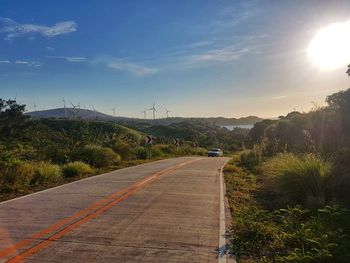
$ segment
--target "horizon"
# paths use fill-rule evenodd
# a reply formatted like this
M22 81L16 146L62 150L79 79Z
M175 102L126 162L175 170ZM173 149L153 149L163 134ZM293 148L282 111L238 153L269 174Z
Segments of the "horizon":
M186 119L199 119L204 118L202 119L213 118L236 119L238 120L240 119L244 119L252 117L256 118L265 119L278 119L278 117L273 117L261 118L260 116L252 115L246 115L248 116L233 117L213 116L200 117L196 116L186 116L188 117L182 116L170 116L168 117L164 116L156 117L155 121L156 120L169 119L181 118ZM148 120L155 120L151 117L153 116L149 115L148 114L146 118L140 117L134 117L124 116L118 115L114 116L108 113L103 112L96 110L97 113L103 114L109 116L107 117L120 118L138 119L143 120L141 119ZM29 114L39 112L43 112L55 110L64 110L65 108L63 107L59 107L57 108L53 108L41 110L33 111L25 111L25 114ZM86 108L87 109L81 108L78 110L94 112L94 111L95 110ZM66 111L67 110L72 110L75 108L71 107L66 107Z
M350 2L317 0L301 2L289 1L270 3L258 0L242 1L206 1L174 2L170 1L130 2L107 1L102 4L91 1L60 1L55 2L37 1L33 4L25 1L5 1L0 2L0 67L1 95L4 99L16 97L19 102L27 105L27 110L33 111L35 103L38 111L53 108L63 108L62 100L90 108L93 104L98 111L112 116L112 109L116 107L116 115L142 119L144 110L151 108L155 100L159 117L165 117L165 107L171 111L169 115L198 118L214 117L237 118L244 116L257 116L261 118L275 118L293 111L308 112L315 104L323 106L326 96L349 87L345 70L350 58L349 52L342 49L350 43ZM322 57L324 45L320 47L320 40L325 41L324 33L330 31L335 32L341 28L343 44L325 43L333 48L334 56ZM334 60L338 55L344 59Z

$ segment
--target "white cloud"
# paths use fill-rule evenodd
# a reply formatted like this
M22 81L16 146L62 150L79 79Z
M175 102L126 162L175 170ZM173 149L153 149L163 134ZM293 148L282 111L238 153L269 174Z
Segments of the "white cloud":
M208 46L213 44L213 41L199 41L191 44L189 44L186 46L185 47L191 48L195 48Z
M20 64L27 65L30 63L28 61L18 60L14 62L16 63L14 64Z
M20 24L9 18L0 18L0 22L3 26L0 30L1 33L5 33L6 35L5 40L11 40L15 38L30 34L39 34L46 37L52 37L73 32L77 30L77 26L76 22L72 21L65 21L57 23L51 26L42 25L36 24Z
M48 56L48 58L61 59L65 60L69 62L77 63L86 62L87 60L87 58L85 57L71 56L73 57L65 56Z
M147 67L139 64L123 61L111 61L106 63L106 66L115 70L116 70L128 73L135 76L140 77L154 74L158 72L158 70L154 68Z
M8 64L11 62L8 60L0 60L0 64Z
M19 65L23 65L36 68L41 67L41 63L36 61L29 61L21 60L17 60L13 63Z
M213 62L228 62L233 61L238 59L242 56L253 51L253 48L248 47L244 47L240 48L232 46L233 47L229 46L230 47L226 47L219 49L214 49L198 54L191 55L187 57L187 62L190 63Z
M122 72L132 75L136 77L142 77L155 74L156 73L160 71L157 68L151 67L146 66L138 63L127 61L126 59L122 59L107 57L100 57L91 62L94 64L100 64L105 66L111 69Z

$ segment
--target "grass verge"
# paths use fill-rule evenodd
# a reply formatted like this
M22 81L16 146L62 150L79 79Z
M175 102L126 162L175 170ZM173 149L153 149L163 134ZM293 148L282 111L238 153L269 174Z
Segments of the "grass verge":
M252 169L245 169L245 167L238 167L239 158L235 157L224 167L224 174L226 185L226 190L232 216L232 222L230 230L230 251L237 256L239 262L339 262L350 262L350 224L349 220L350 216L349 210L336 204L307 209L301 205L284 203L285 207L276 208L272 205L279 197L273 194L269 195L269 190L272 186L264 181L263 177L251 173Z

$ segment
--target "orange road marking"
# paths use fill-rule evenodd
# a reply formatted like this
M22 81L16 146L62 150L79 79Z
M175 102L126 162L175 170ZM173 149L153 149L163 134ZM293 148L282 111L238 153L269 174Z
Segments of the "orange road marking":
M202 158L197 158L197 159L178 164L160 171L154 174L136 182L130 186L116 192L102 199L90 206L82 210L77 212L73 215L58 222L46 228L19 242L10 247L6 248L0 252L0 259L14 253L19 249L36 241L32 239L37 239L51 233L54 235L42 241L25 251L7 261L12 263L17 262L21 262L26 258L34 254L48 246L52 243L91 219L101 214L115 205L119 203L138 191L160 178L162 176L170 173L185 165L201 159ZM60 230L59 228L70 223L71 224ZM54 230L59 230L58 232L53 234ZM78 219L79 217L85 215L85 217ZM79 219L75 222L73 221Z

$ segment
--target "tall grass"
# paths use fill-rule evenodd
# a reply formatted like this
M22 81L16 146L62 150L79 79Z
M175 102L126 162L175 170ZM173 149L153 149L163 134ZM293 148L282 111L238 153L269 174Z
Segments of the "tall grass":
M18 191L24 191L28 189L35 172L35 165L30 162L18 161L14 161L6 166L1 167L0 172L0 187L1 191L5 192Z
M337 178L332 174L333 168L332 163L323 160L314 154L298 155L288 153L280 155L269 160L263 166L263 171L265 171L266 175L272 189L276 191L281 198L280 201L288 205L302 204L308 207L320 207L331 202L335 195L335 187Z
M44 184L48 184L55 183L61 180L62 179L60 166L53 164L45 162L41 162L36 165L34 175L31 181L31 185L36 186L40 186Z
M62 169L63 176L67 178L74 177L79 177L87 174L91 174L93 170L90 165L87 164L83 162L77 161L75 162L69 163L63 166Z

